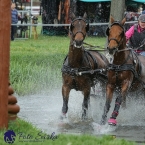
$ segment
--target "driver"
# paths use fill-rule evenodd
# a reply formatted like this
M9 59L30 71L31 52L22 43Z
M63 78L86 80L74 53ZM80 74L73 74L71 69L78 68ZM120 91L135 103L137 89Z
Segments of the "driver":
M141 14L138 19L138 24L134 24L127 32L126 30L126 34L125 32L128 47L133 47L131 48L136 49L136 52L142 54L140 55L144 55L145 57L145 14Z

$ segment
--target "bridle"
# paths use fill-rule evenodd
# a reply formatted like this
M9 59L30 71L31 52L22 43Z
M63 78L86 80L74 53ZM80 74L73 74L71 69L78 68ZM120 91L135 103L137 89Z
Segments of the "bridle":
M116 38L112 38L108 39L108 44L109 46L110 41L115 40L113 41L117 41L115 42L119 45L118 46L113 48L113 49L110 50L109 47L106 48L110 51L116 52L119 51L118 49L122 43L123 41L123 37L122 37L120 41L119 42ZM106 31L106 35L109 36L109 32L111 27L115 25L119 25L123 30L121 34L119 34L123 36L123 34L124 36L124 29L122 25L117 21L113 23L110 28L108 27Z
M75 33L72 32L74 26L74 22L77 21L85 21L83 22L87 23L85 19L79 16L79 17L75 19L71 22L70 29L71 34L73 37L74 39L75 37L78 33L81 33L83 36L83 41L85 39L86 35L86 33L85 33L80 30ZM86 27L89 27L89 24L86 24ZM86 31L87 33L87 30Z

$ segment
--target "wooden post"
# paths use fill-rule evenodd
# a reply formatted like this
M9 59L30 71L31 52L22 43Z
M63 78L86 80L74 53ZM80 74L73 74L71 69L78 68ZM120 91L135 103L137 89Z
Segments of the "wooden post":
M38 36L36 26L33 26L32 28L34 39L38 39ZM33 24L34 24L34 23L33 22Z
M32 28L34 39L38 39L37 29L35 28L38 26L33 26ZM32 19L32 24L37 24L37 21L38 19L35 15Z
M9 0L0 0L0 129L8 128L8 88L9 80L8 82L9 76L9 65L10 41L10 36L11 18L11 1Z

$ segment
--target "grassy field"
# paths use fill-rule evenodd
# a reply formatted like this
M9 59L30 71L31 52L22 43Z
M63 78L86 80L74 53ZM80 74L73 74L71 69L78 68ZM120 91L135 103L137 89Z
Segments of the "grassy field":
M113 136L100 136L100 137L88 135L78 135L54 134L47 134L41 131L33 126L29 123L19 119L18 119L15 121L9 122L9 126L8 130L10 130L14 131L15 135L16 135L14 143L9 143L9 144L16 145L135 145L135 143L134 142L130 142L123 139L117 139ZM6 131L7 130L1 130L0 133L0 145L7 145L8 143L7 144L4 140L4 135Z

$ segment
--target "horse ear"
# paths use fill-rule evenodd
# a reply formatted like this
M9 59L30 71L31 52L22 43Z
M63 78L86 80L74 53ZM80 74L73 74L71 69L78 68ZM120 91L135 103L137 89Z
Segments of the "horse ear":
M126 17L121 21L122 27L124 25L126 21Z
M83 16L84 19L88 18L87 17L87 13L85 12Z
M111 24L113 24L115 20L114 19L112 15L111 14L110 19Z
M74 13L71 13L70 17L73 21L76 17Z

